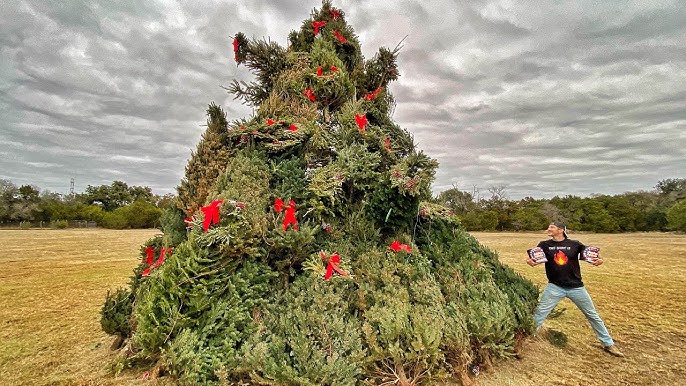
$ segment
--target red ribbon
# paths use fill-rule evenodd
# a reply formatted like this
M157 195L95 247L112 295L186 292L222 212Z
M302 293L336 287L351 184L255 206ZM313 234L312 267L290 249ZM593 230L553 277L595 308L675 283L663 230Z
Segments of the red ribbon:
M298 130L298 128L295 124L291 124L289 128L289 131L294 132Z
M318 33L319 35L319 30L320 28L325 26L326 22L326 21L323 20L318 22L313 20L312 25L314 28L314 32L313 30L315 37Z
M411 253L411 246L404 244L398 243L400 242L396 240L388 247L395 252L398 252L402 250L406 251L407 253Z
M388 138L384 138L384 146L387 151L391 152L390 145L390 139Z
M154 257L154 250L152 246L150 246L146 248L145 252L147 255L147 257L145 261L147 265L148 265L152 264Z
M267 125L270 126L274 124L275 123L276 123L275 121L271 119L267 119Z
M347 42L347 39L343 36L341 35L339 31L335 30L333 32L336 38L343 44Z
M365 127L368 123L366 116L366 114L361 115L357 114L355 115L355 119L360 131L365 132Z
M298 231L297 219L295 218L296 204L293 200L289 200L289 204L286 208L285 216L283 224L283 230L286 231L289 225L292 225L294 231Z
M365 99L368 100L373 100L377 95L377 94L383 90L383 87L380 87L378 88L372 92L365 95Z
M149 267L142 271L141 276L145 277L149 276L152 270L158 267L164 263L165 259L165 254L171 254L174 250L171 248L160 248L160 256L154 264L150 265L152 263L152 259L154 252L152 247L148 247L145 252L148 253L148 263Z
M160 251L160 255L159 259L155 262L151 268L153 268L153 269L158 267L164 262L165 258L165 254L167 250L164 248L163 247Z
M313 102L316 100L315 96L311 88L309 88L305 90L304 89L303 94L307 97Z
M281 198L277 198L275 201L274 206L274 210L278 213L282 212L284 208L284 203Z
M317 76L321 77L323 73L322 68L322 66L319 66L317 69Z
M337 67L332 65L330 68L331 71L334 72L338 71L338 68Z
M235 54L235 61L237 62L239 61L238 54L239 46L238 39L236 38L234 38L233 43L233 50Z
M223 202L223 200L215 200L208 206L203 207L199 208L204 212L203 228L204 232L208 231L210 224L218 224L220 217L219 211L219 207Z
M329 280L332 276L334 270L342 276L346 277L349 275L341 269L336 265L341 263L340 256L335 252L331 257L327 258L324 252L320 252L320 257L325 260L329 259L328 262L325 276L325 280Z
M336 9L331 9L330 11L330 15L331 19L336 20L340 17L340 11Z

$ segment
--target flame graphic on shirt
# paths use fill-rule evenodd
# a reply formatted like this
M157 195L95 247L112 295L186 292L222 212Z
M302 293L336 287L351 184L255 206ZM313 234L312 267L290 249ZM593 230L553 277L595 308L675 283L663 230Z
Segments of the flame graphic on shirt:
M556 264L561 266L566 264L568 261L566 254L562 251L561 250L557 252L554 257L554 260Z

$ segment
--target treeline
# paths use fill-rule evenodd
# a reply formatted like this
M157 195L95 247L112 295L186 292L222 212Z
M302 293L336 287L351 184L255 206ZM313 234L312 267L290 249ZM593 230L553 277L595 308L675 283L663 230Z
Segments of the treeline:
M594 195L590 197L565 196L548 199L537 199L529 197L519 200L509 200L504 186L488 188L489 198L483 198L475 188L471 193L453 188L440 193L433 201L451 209L460 219L465 229L473 231L533 231L545 229L551 221L563 221L572 230L605 233L644 231L675 231L686 232L686 179L667 179L658 182L652 191L629 192L618 195ZM129 186L124 182L115 181L110 185L88 186L83 194L64 195L40 189L32 184L18 187L9 180L0 179L0 226L35 226L39 223L58 228L68 227L71 222L84 221L110 229L151 228L158 227L164 208L173 208L174 196L170 194L162 196L154 195L149 187Z
M476 187L471 193L454 188L444 191L434 201L450 208L460 219L467 230L480 231L532 231L545 229L551 221L563 221L571 230L607 233L645 231L686 231L686 179L667 179L658 182L653 191L629 192L617 195L595 195L585 198L574 196L555 197L551 199L537 199L529 197L517 201L507 199L507 192L503 186L488 188L490 198L482 198Z
M0 226L28 227L40 224L56 228L65 228L75 221L86 222L102 227L114 229L145 228L158 227L163 208L169 207L173 201L173 195L155 196L149 187L130 186L120 181L115 181L110 185L93 186L89 185L83 194L64 195L46 190L42 191L35 185L25 185L18 187L10 181L2 179L0 183Z

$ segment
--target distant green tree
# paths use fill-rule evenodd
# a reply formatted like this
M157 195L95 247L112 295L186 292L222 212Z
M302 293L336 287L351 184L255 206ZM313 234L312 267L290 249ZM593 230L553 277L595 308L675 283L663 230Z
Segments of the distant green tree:
M472 211L460 216L460 220L465 229L472 231L495 231L498 225L498 213L493 210L478 210Z
M524 230L531 231L545 229L549 222L542 210L543 202L529 202L529 203L513 214L512 218L512 222L514 230Z
M440 204L450 208L455 214L462 215L467 212L476 208L476 204L472 195L468 192L464 191L460 191L456 186L440 193L436 201Z
M667 210L666 215L669 229L681 232L686 232L686 200L682 200L671 207Z
M9 180L4 179L0 179L0 221L5 222L12 220L13 206L18 201L19 197L19 190L16 185Z
M111 212L105 213L102 219L102 226L106 228L119 229L131 229L154 228L159 226L159 220L163 211L151 203L144 200L138 200L128 205L120 207Z
M670 196L674 201L686 199L686 178L676 178L674 179L668 179L662 180L657 183L655 187L659 194L663 196Z
M84 194L80 195L81 200L88 205L94 204L101 205L105 211L112 211L116 209L130 204L136 201L154 202L154 197L150 187L136 186L129 187L125 182L119 181L115 181L110 185L104 185L96 186L88 185Z
M37 220L42 221L49 221L63 219L65 218L60 216L61 212L62 213L64 205L63 198L60 194L45 190L40 194L39 209L39 215Z
M39 203L40 199L39 196L40 192L37 187L29 185L23 185L18 190L18 195L11 206L10 219L18 221L34 221L38 216L40 208Z
M581 230L583 221L584 211L583 201L582 198L576 196L568 195L569 196L561 197L557 196L552 198L550 201L551 204L560 210L560 214L565 221L565 223L570 229Z
M628 192L621 195L621 196L632 209L635 210L635 222L634 226L636 231L658 231L662 230L661 226L666 224L665 210L658 205L659 199L658 194L655 192L637 191L639 192ZM659 220L655 215L661 214L663 221ZM660 226L659 223L665 223Z
M605 209L603 203L599 200L591 198L582 200L583 216L579 230L596 232L599 233L611 233L618 232L620 229L618 221Z
M666 209L659 207L654 207L647 212L645 218L645 228L640 230L651 231L666 231L668 222Z
M639 211L636 207L632 206L626 197L621 195L617 195L615 196L601 196L597 199L604 204L605 209L610 216L614 218L617 223L619 228L618 231L625 232L637 231L637 221L639 217Z

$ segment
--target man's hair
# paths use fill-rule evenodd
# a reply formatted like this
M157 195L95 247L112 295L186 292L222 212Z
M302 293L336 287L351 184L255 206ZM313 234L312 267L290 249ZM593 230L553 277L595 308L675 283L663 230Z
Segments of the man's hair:
M566 230L567 230L565 224L561 222L557 221L555 221L550 224L562 229L563 231L564 238L568 238L568 236Z

